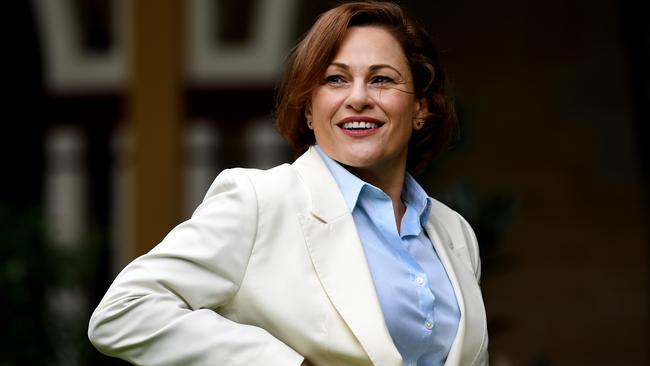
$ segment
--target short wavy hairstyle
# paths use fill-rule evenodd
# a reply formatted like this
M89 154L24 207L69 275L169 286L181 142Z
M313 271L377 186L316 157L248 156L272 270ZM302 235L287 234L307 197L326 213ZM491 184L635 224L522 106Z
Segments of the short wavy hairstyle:
M305 116L305 110L309 103L314 89L321 85L324 74L335 56L348 29L357 26L377 26L389 32L400 44L408 62L413 76L415 97L419 99L426 99L429 113L425 117L424 126L419 130L414 130L409 142L407 160L407 171L416 174L420 172L433 160L449 147L458 133L458 129L452 102L445 88L445 74L440 62L438 50L424 28L408 17L398 5L388 2L369 1L344 3L320 15L316 22L289 54L285 71L276 90L276 103L275 108L276 126L281 135L292 144L297 153L302 153L315 143L315 137L312 130L308 128Z

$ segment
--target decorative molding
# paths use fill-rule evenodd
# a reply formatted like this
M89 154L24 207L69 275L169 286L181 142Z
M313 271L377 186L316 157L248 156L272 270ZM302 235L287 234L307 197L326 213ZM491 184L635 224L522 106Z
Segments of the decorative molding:
M79 92L115 90L123 87L126 77L126 59L125 54L129 32L129 21L128 2L121 0L114 0L110 1L113 23L111 27L113 47L100 54L95 54L83 47L79 24L72 0L33 0L36 22L41 40L43 54L44 76L47 90L55 94L62 94Z
M288 145L282 138L275 128L274 120L269 118L259 118L259 119L248 121L245 128L243 138L246 153L245 162L245 166L261 169L268 169L283 163L287 162L291 152Z
M274 83L282 68L285 57L294 39L294 28L298 7L298 0L259 0L254 2L251 38L249 42L236 46L221 44L214 39L215 29L220 26L217 11L213 7L217 1L205 0L186 0L187 50L186 71L190 83L194 85L227 84L255 84Z
M183 218L189 218L197 207L203 200L207 191L217 174L221 170L220 163L220 145L222 136L216 124L207 120L190 120L185 124L184 167L184 181Z
M220 43L214 36L219 26L219 13L214 7L222 0L186 0L185 5L185 78L190 85L198 87L220 85L258 85L273 84L282 70L285 58L294 41L295 26L298 10L299 0L258 0L253 2L250 40L239 45ZM124 87L128 77L128 50L131 31L131 8L126 0L110 0L111 17L112 47L101 53L94 53L83 46L74 0L33 0L36 22L42 46L45 84L48 91L54 94L72 94L76 93L116 91Z
M47 238L57 247L68 250L76 248L83 243L87 234L87 215L86 198L88 181L86 171L84 166L86 154L86 140L81 130L72 126L61 125L50 130L46 135L44 141L44 148L46 155L46 169L44 179L44 186L45 216L47 231Z

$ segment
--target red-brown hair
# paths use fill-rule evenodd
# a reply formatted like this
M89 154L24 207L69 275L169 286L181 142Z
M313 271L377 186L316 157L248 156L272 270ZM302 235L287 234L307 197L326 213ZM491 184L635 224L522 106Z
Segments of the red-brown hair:
M407 170L412 173L418 173L431 161L450 145L457 132L457 126L453 106L445 89L445 75L441 66L437 49L425 30L406 15L398 5L388 2L369 1L344 3L322 14L300 42L294 47L289 55L285 71L277 90L276 99L276 125L281 135L290 142L298 153L304 152L307 148L315 143L313 131L308 128L304 114L314 89L320 85L327 68L335 56L348 28L356 26L378 26L388 31L399 42L409 63L414 82L415 98L426 99L429 111L425 119L424 127L413 132L409 144L407 160Z

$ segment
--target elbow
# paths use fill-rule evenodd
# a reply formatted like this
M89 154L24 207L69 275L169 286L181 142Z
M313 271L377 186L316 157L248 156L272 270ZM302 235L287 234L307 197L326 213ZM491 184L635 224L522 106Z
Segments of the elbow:
M98 313L97 309L92 315L89 321L87 335L89 340L94 347L102 353L107 354L111 354L111 343L108 339L110 338L106 323Z
M126 359L131 356L129 351L136 345L147 339L151 334L151 326L147 326L146 318L151 317L155 318L159 315L154 311L152 316L149 311L138 312L138 306L144 297L136 296L131 298L112 298L111 301L102 302L90 317L87 334L89 340L94 347L102 353L114 357L124 358Z
M103 354L115 357L119 357L125 347L131 339L129 334L132 330L128 323L129 319L124 319L119 311L116 311L112 306L102 308L101 305L93 313L89 321L87 335L89 340L94 347Z

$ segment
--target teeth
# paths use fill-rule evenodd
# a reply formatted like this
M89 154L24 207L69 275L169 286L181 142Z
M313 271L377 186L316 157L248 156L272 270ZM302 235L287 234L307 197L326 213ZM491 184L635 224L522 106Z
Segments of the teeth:
M345 129L366 129L377 128L378 124L377 123L362 121L354 121L352 122L346 122L341 126Z

